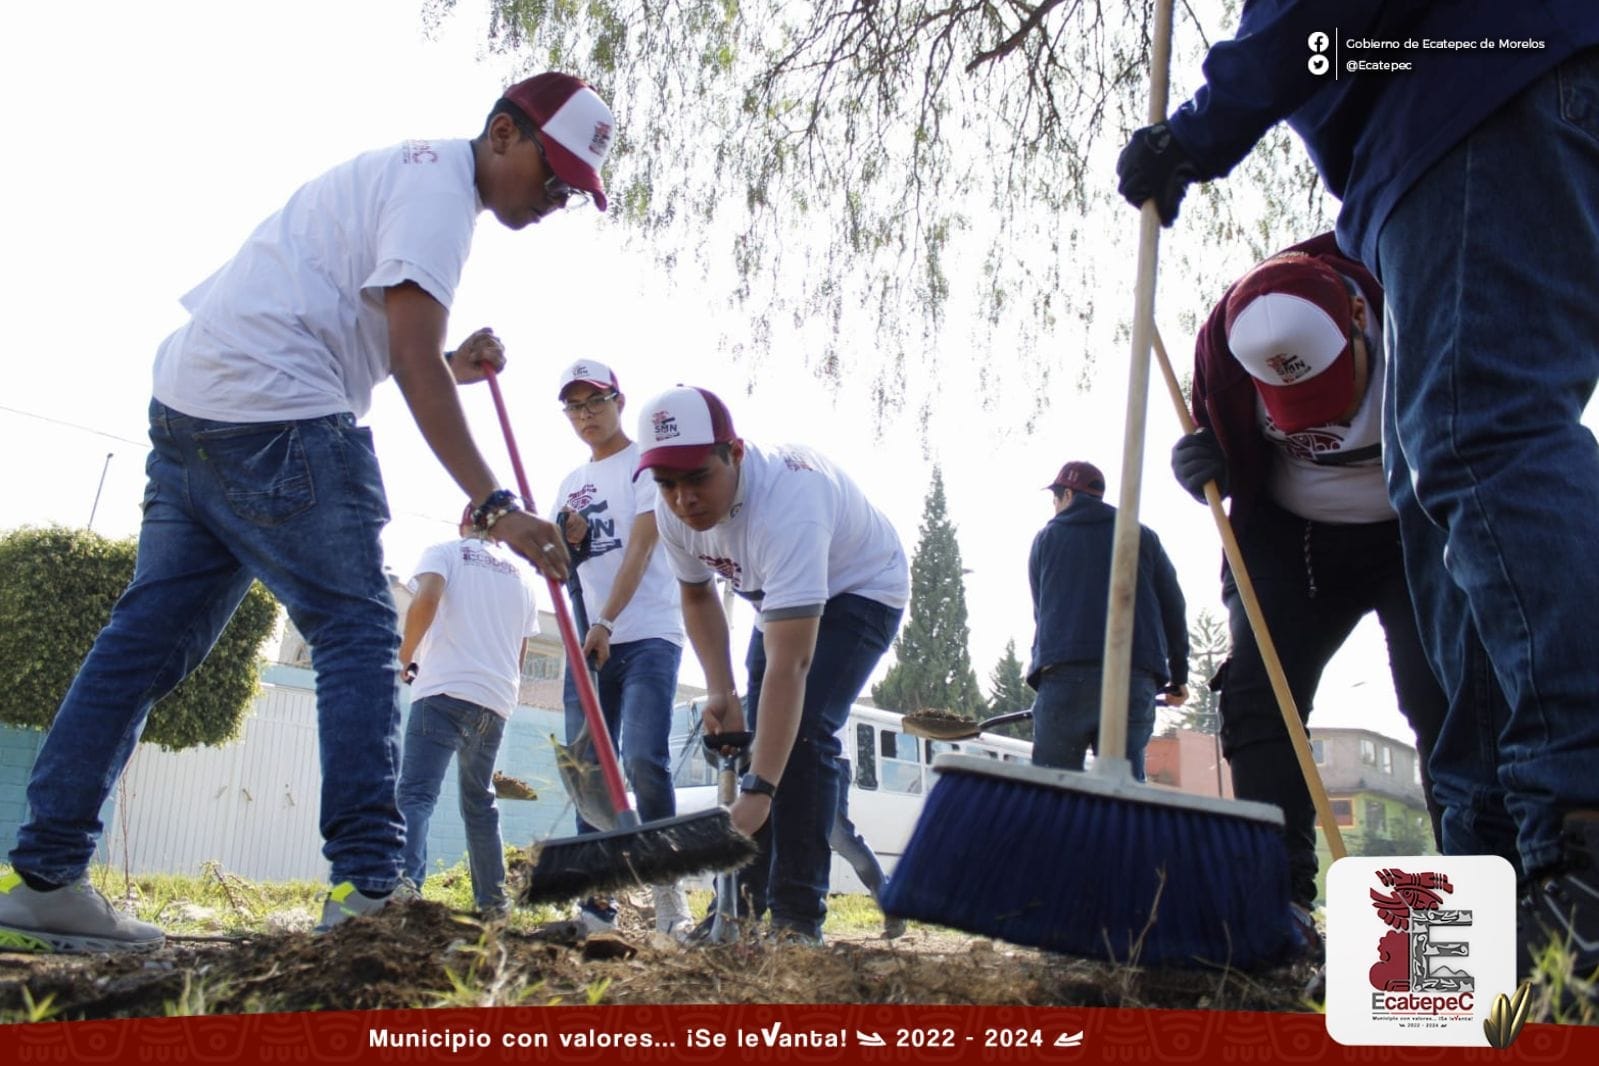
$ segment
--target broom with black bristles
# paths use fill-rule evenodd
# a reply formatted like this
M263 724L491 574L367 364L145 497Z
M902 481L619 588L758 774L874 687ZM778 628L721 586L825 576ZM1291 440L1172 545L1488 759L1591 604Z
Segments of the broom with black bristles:
M1138 783L1125 756L1129 681L1140 531L1137 522L1160 219L1153 201L1142 206L1137 290L1120 496L1114 535L1096 763L1089 772L1051 770L962 755L941 755L933 763L939 776L883 898L885 912L1061 952L1148 965L1216 964L1247 968L1281 960L1295 943L1281 812L1271 805L1193 796ZM1157 2L1150 125L1165 120L1172 3Z
M548 578L549 591L592 743L616 818L614 829L585 835L547 840L539 847L532 871L517 894L522 904L554 902L646 884L658 884L701 873L722 871L743 865L756 855L756 843L733 828L727 809L719 808L642 824L629 803L615 752L599 707L596 690L559 583ZM530 512L535 507L495 372L485 364L484 370L523 499Z

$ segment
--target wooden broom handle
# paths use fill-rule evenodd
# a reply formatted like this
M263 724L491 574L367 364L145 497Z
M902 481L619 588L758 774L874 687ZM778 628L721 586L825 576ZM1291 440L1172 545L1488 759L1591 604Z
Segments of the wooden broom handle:
M1101 703L1096 765L1104 763L1108 770L1126 762L1130 676L1140 538L1138 516L1149 376L1149 354L1154 324L1154 304L1160 221L1153 198L1141 206L1136 288L1121 471L1121 487L1114 528L1104 655L1101 674ZM1149 125L1164 121L1167 109L1173 0L1157 0L1155 11Z
M1253 632L1307 788L1311 796L1333 860L1344 858L1347 852L1331 808L1330 802L1316 767L1304 726L1272 640L1228 516L1223 507L1218 485L1210 480L1203 489L1223 545L1223 549ZM1185 435L1194 433L1196 428L1158 331L1152 329L1153 348Z

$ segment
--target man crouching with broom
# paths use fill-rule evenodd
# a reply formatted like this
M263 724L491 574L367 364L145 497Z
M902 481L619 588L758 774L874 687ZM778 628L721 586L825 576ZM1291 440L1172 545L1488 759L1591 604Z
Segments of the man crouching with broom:
M741 883L753 917L770 907L774 932L819 945L831 864L829 839L839 787L837 735L851 706L896 633L909 592L908 564L896 531L852 480L823 456L806 447L789 445L762 450L738 438L725 405L708 390L679 386L642 405L638 438L643 451L637 473L651 472L665 507L657 511L661 542L680 582L685 628L707 678L708 698L702 711L707 735L747 729L733 677L729 630L712 582L718 573L758 609L756 625L746 657L752 742L750 772L743 777L731 814L734 827L755 837L761 852Z

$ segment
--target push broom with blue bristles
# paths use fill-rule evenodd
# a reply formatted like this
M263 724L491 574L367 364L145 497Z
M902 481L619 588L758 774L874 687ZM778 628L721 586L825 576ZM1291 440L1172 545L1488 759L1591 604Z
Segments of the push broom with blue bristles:
M1295 945L1281 811L1272 805L1189 795L1136 782L1126 755L1127 714L1139 533L1137 522L1160 219L1152 201L1142 206L1137 293L1119 505L1115 525L1096 762L1088 772L1054 770L960 755L940 755L933 764L939 776L884 895L883 909L892 914L1064 953L1146 965L1221 965L1247 969L1283 960ZM1150 124L1165 120L1172 4L1157 2Z

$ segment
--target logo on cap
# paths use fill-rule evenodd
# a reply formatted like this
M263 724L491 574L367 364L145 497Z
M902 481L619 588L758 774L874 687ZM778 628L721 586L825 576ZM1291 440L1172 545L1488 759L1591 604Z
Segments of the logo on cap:
M594 126L594 132L589 145L589 150L596 155L602 157L607 154L612 134L612 127L610 123L597 121Z
M1284 352L1270 356L1264 362L1278 376L1283 383L1288 384L1314 373L1313 369L1307 361L1297 354Z
M664 410L658 410L652 414L652 421L654 438L657 442L681 436L675 416L671 412Z

